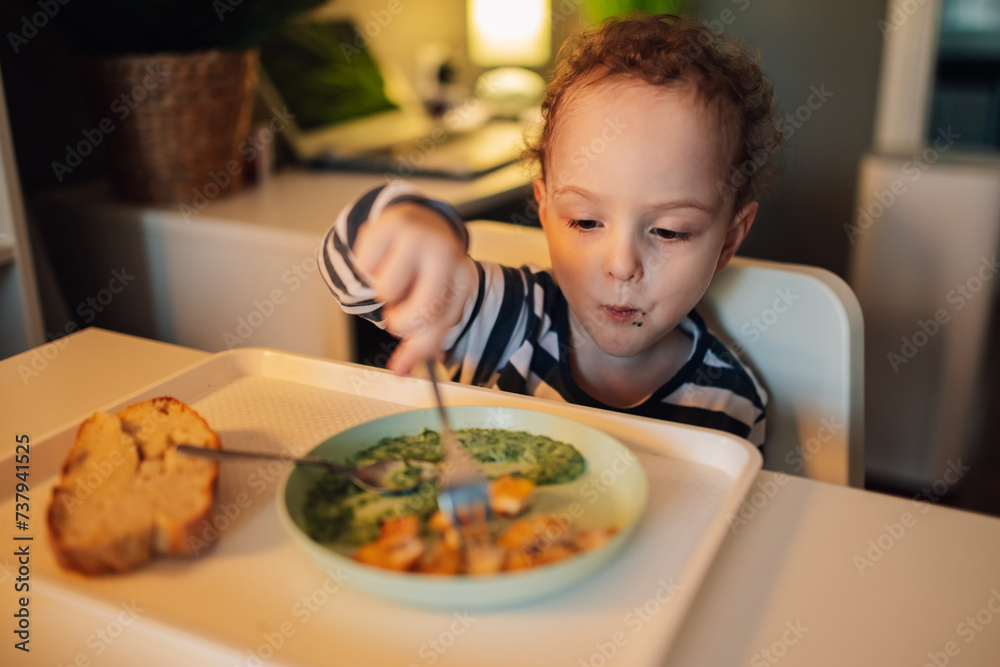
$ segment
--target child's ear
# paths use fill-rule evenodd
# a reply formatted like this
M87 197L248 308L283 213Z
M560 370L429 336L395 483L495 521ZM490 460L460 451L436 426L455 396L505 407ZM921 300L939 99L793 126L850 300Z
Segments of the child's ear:
M536 178L533 182L534 192L535 198L538 205L538 212L541 225L544 228L546 224L546 196L545 181L541 178Z
M746 237L752 225L759 207L755 200L745 205L735 214L722 246L715 273L717 273L726 267Z

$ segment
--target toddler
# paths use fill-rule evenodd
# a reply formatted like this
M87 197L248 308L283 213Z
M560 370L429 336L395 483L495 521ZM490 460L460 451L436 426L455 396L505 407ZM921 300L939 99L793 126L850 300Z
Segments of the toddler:
M392 181L364 195L340 214L320 253L323 277L346 312L363 316L402 339L388 366L402 374L428 358L442 356L455 381L717 429L763 444L767 395L753 376L708 329L694 309L715 274L726 266L750 230L758 209L756 200L782 138L771 90L755 60L733 42L672 16L644 14L615 19L570 39L562 49L542 107L543 129L525 153L539 165L534 191L551 258L551 271L529 264L516 269L472 260L467 254L468 236L456 211L445 203L427 199L404 181Z

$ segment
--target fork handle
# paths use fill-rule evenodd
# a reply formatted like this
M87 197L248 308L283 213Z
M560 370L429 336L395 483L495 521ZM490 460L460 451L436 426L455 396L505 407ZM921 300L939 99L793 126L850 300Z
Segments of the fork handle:
M441 435L441 440L445 453L445 460L466 460L469 456L458 440L449 422L441 395L436 374L435 362L429 358L426 363L442 424Z
M300 458L285 455L266 452L255 452L227 449L212 449L182 444L177 446L177 450L181 453L213 459L257 459L276 460L282 462L324 468L342 472L354 472L350 469L333 462L314 459Z
M435 363L433 359L428 359L426 363L429 377L436 400L437 407L442 421L442 425L443 429L451 430L439 388L436 373Z

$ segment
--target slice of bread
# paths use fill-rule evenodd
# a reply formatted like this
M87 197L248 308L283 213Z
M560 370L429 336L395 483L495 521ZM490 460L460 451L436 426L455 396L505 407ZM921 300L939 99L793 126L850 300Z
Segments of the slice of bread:
M207 459L179 454L175 446L183 443L215 449L221 448L220 439L197 412L176 398L160 397L129 406L112 416L97 412L82 423L54 490L48 514L49 533L59 564L87 575L130 571L148 562L155 555L195 555L199 550L194 544L205 545L201 537L195 539L195 530L213 517L219 463Z

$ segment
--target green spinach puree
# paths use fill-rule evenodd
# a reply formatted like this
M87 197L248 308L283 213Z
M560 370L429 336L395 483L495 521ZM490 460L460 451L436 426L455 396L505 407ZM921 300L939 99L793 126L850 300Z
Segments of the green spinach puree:
M360 489L339 473L327 470L308 491L304 511L307 532L316 541L356 546L377 538L382 520L409 514L416 514L423 524L437 510L437 490L432 482L424 482L417 493L404 497L388 497ZM585 469L585 459L573 446L528 432L486 428L457 429L456 436L490 480L506 474L520 475L539 485L568 483L580 477ZM383 438L375 445L347 457L345 464L357 467L381 461L406 459L439 463L444 456L438 432L426 429L418 434ZM392 477L392 483L401 487L416 484L421 478L421 468L407 466Z

